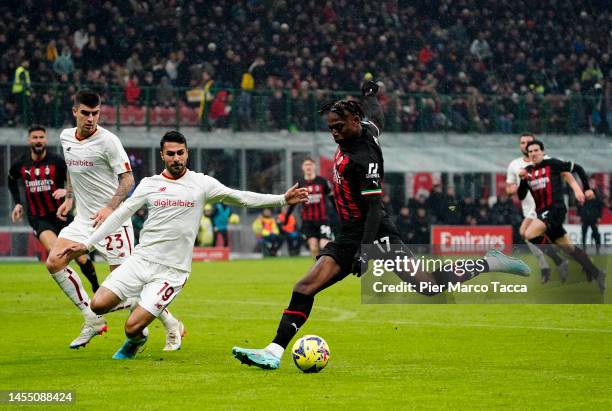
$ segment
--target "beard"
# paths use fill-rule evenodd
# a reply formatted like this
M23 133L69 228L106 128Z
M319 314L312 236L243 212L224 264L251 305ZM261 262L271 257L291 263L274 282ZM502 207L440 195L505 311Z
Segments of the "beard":
M32 145L31 147L31 151L36 155L40 155L44 153L46 149L46 146L44 145Z

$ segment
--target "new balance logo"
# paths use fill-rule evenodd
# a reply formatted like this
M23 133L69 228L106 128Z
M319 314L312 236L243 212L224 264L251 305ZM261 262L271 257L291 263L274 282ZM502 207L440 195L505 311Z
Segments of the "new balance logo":
M159 192L164 192L165 191L167 187L161 187L159 190Z
M70 151L71 149L71 147L67 147L66 151Z

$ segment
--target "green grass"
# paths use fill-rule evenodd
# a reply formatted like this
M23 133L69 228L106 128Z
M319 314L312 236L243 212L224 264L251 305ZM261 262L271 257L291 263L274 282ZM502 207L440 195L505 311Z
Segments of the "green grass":
M5 264L0 266L0 320L3 328L0 346L0 389L33 390L75 390L78 409L318 409L488 409L493 408L612 409L612 310L610 305L377 305L360 303L360 281L350 277L318 296L311 317L299 334L318 334L326 339L332 352L329 366L320 374L302 374L286 354L278 371L265 371L239 364L231 355L232 345L262 347L273 338L281 311L288 303L292 285L310 265L309 259L273 259L269 260L195 264L188 284L170 308L185 323L188 331L181 352L163 353L164 333L158 322L154 323L146 350L133 361L117 361L110 358L124 340L122 328L126 312L108 314L110 333L96 338L84 349L71 351L67 346L80 330L81 316L48 276L42 264ZM99 272L106 272L106 266L98 265Z

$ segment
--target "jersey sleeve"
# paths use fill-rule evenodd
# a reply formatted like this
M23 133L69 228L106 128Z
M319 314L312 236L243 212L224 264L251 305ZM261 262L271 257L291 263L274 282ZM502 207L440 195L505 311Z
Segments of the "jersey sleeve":
M66 186L67 174L67 166L65 162L62 158L58 157L56 161L56 179L55 183L57 188L65 188Z
M328 196L332 194L332 190L330 182L327 179L323 178L322 179L322 183L325 197L326 196Z
M575 163L570 161L564 161L557 159L554 158L549 160L548 161L553 169L554 170L560 172L573 172L575 167Z
M280 195L264 194L247 191L235 190L224 185L217 180L209 176L202 175L206 198L204 202L211 203L222 202L228 205L236 205L242 207L256 207L260 208L271 207L281 207L287 204L284 195Z
M357 170L357 176L359 180L360 191L362 196L382 195L382 189L381 170L382 166L378 161L372 160L368 162L357 163L356 172Z
M511 184L519 184L517 173L514 166L514 162L513 162L511 163L510 163L507 169L506 183Z
M117 175L132 171L129 158L125 150L116 136L113 136L113 138L109 138L109 143L107 147L107 156L109 164L113 171Z
M150 190L147 178L144 178L136 188L131 196L114 211L102 224L84 243L88 249L89 248L98 243L121 227L121 226L125 221L145 204L147 196Z
M12 194L15 205L22 203L18 185L18 181L21 177L20 169L21 167L21 160L12 165L9 171L8 178L8 184L9 190Z

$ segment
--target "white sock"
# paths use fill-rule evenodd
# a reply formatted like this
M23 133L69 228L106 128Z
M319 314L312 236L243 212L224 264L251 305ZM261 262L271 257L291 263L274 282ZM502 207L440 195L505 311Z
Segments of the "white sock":
M543 251L538 247L534 244L527 240L525 242L538 261L538 262L540 269L549 269L549 266L545 258Z
M52 277L70 300L80 309L86 320L96 319L98 317L90 308L90 300L88 295L83 286L79 276L77 273L68 267L67 267L52 275Z
M278 344L274 343L270 343L269 345L265 347L265 350L269 352L279 359L281 358L284 352L284 348Z
M164 309L158 318L162 323L166 329L168 329L177 325L178 321L167 309Z

